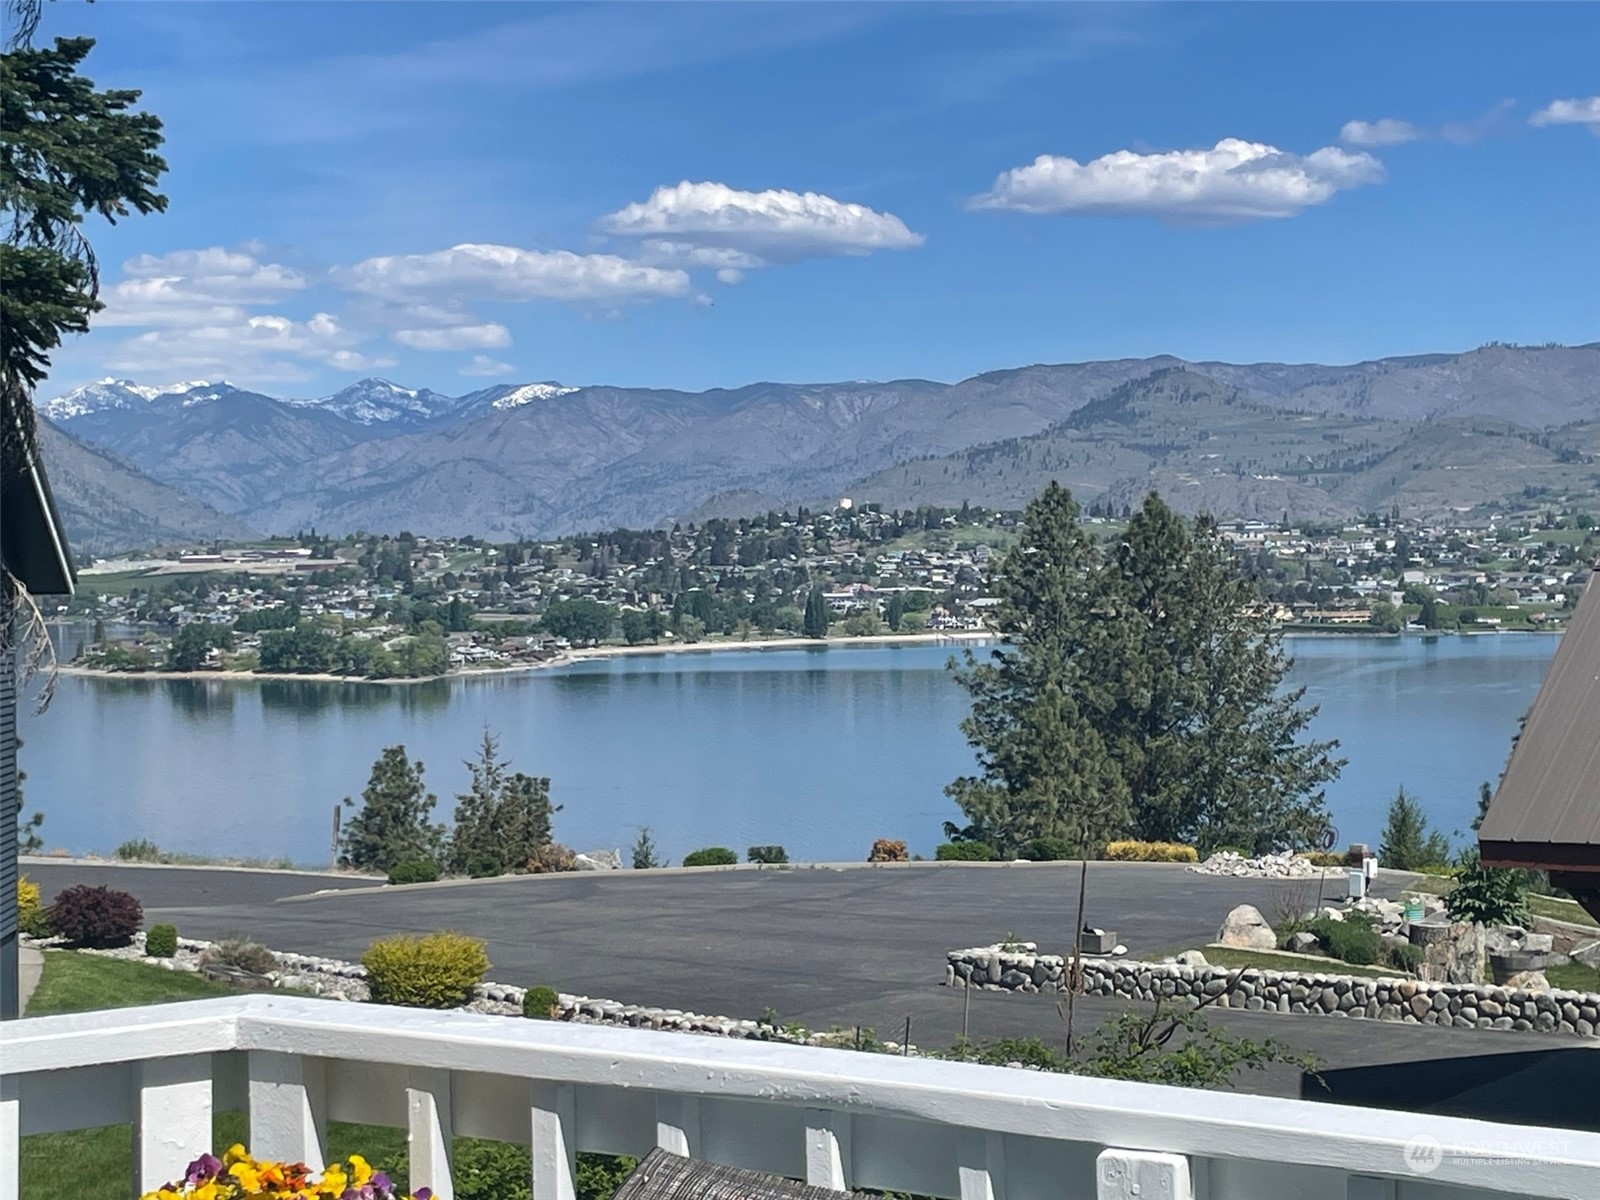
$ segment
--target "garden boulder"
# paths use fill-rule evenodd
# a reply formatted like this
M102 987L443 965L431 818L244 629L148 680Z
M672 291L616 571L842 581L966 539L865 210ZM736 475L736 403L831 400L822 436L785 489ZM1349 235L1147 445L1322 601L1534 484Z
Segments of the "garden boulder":
M1250 905L1240 905L1229 912L1219 932L1218 941L1221 945L1235 948L1274 951L1278 945L1276 934L1257 908Z

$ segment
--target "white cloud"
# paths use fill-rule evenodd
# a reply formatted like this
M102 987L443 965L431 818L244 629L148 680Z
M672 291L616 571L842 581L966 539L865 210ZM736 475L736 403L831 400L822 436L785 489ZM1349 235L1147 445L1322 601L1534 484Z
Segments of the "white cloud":
M1537 127L1565 124L1579 124L1588 127L1591 132L1600 135L1600 95L1586 98L1560 99L1554 101L1531 116L1529 123Z
M1339 140L1349 145L1366 146L1385 146L1402 144L1428 136L1423 130L1408 122L1393 118L1382 118L1373 122L1354 120L1345 123L1340 131Z
M393 366L394 359L368 355L356 349L363 336L345 328L336 316L321 311L303 322L276 315L255 315L237 321L150 330L112 346L101 359L108 368L136 376L157 371L213 378L225 376L244 383L299 382L315 376L308 363L356 373Z
M1384 176L1381 163L1369 154L1326 147L1302 157L1268 145L1229 138L1218 142L1215 148L1144 154L1122 150L1083 164L1071 158L1041 155L1031 164L1002 173L991 190L970 201L973 208L1011 210L1037 214L1073 214L1093 216L1151 216L1170 223L1224 223L1293 216L1314 205L1325 203L1341 190L1376 182Z
M394 341L413 349L427 351L447 351L498 348L510 345L512 340L509 330L498 322L440 328L420 329L402 329L393 334Z
M1472 144L1505 130L1508 124L1508 118L1515 105L1515 100L1509 98L1501 101L1477 117L1467 121L1447 123L1441 128L1441 134L1446 140L1458 144Z
M691 288L685 271L653 267L609 254L580 255L567 251L544 252L491 244L464 244L432 253L375 257L333 272L334 281L342 288L394 303L461 303L478 300L514 301L551 300L579 303L609 303L685 297Z
M303 274L280 264L260 261L253 246L245 250L229 250L219 247L176 251L162 255L143 254L122 263L123 279L101 292L107 308L94 318L97 325L130 326L185 326L200 321L236 321L243 318L247 306L276 302L305 288L309 283Z
M633 203L601 219L600 229L615 236L640 239L640 253L645 260L713 267L725 281L752 267L826 257L863 256L882 250L912 249L923 244L925 238L911 231L899 217L818 193L781 190L740 191L719 182L686 182L657 188L646 201Z
M495 360L483 354L475 354L470 361L459 369L459 374L469 377L504 377L509 375L515 370L511 364Z

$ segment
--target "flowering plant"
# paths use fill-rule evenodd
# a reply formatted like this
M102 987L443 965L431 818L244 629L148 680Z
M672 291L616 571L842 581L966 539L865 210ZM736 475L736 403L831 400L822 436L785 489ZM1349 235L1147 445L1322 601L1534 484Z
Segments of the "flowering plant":
M383 1172L374 1170L360 1155L351 1155L347 1164L332 1163L316 1178L304 1164L287 1164L258 1161L250 1156L242 1145L234 1145L220 1158L206 1153L190 1163L182 1180L145 1194L140 1200L432 1200L432 1190L424 1187L411 1194L398 1190Z

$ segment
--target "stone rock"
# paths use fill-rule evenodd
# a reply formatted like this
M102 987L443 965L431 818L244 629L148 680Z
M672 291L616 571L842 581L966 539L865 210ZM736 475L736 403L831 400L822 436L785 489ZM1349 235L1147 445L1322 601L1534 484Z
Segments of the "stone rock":
M1513 975L1506 982L1506 986L1526 991L1546 991L1551 987L1543 971L1528 971Z
M574 855L574 863L577 870L587 871L620 869L622 865L620 853L615 850L598 850Z
M1527 933L1523 939L1521 949L1533 953L1551 953L1554 949L1554 938L1552 934Z
M1289 936L1287 947L1291 952L1310 954L1315 952L1319 945L1317 937L1308 931L1299 931Z
M1187 967L1205 967L1209 965L1208 961L1203 953L1198 950L1188 950L1177 955L1175 961L1179 965Z
M1258 909L1250 905L1239 905L1228 914L1219 932L1217 941L1224 946L1247 949L1274 950L1277 946L1276 935Z
M241 990L256 991L269 991L274 989L274 982L269 976L257 974L229 964L217 962L204 964L200 968L200 973L204 977Z
M1600 968L1600 938L1574 946L1569 952L1569 956L1572 960L1591 967Z

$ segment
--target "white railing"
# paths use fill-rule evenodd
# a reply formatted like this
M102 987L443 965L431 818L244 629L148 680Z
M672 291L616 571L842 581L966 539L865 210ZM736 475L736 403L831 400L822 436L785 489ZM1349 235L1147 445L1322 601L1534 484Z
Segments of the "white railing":
M154 1188L210 1146L213 1110L246 1109L253 1152L321 1167L324 1121L339 1119L407 1128L413 1186L429 1185L445 1200L452 1196L448 1148L457 1133L531 1145L534 1200L573 1200L576 1151L642 1154L653 1146L838 1188L873 1188L968 1200L1480 1200L1511 1195L1586 1200L1600 1198L1600 1134L1564 1131L758 1042L257 995L0 1024L0 1200L20 1200L17 1139L30 1134L132 1122L136 1188Z

